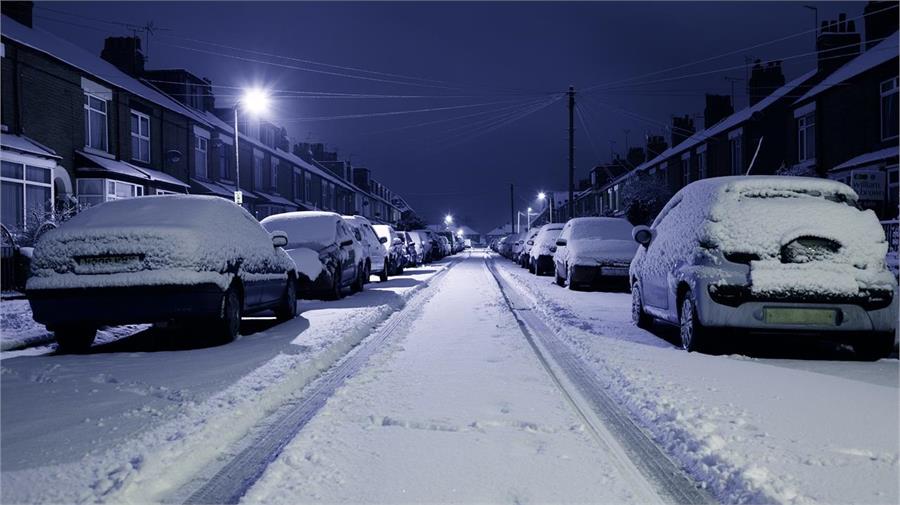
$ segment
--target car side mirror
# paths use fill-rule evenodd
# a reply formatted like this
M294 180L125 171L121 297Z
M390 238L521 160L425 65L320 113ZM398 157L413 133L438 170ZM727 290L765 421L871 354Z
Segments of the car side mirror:
M270 236L274 247L283 247L287 246L288 242L288 236L286 232L278 230L270 232Z
M534 241L532 240L528 240L527 243L527 245L534 245Z
M565 247L567 244L567 240L565 239L557 239L556 244L556 246L561 247Z
M343 247L348 247L353 245L353 242L351 238L340 243L340 246Z
M392 243L394 244L392 245L402 245L403 243L403 241L399 238L394 238Z
M555 253L557 251L557 247L555 246L550 246L549 248L550 252Z
M644 247L648 247L652 241L655 235L654 231L648 227L643 225L640 225L633 228L632 232L632 236L635 241Z
M379 242L383 244L387 243L388 237L379 237Z

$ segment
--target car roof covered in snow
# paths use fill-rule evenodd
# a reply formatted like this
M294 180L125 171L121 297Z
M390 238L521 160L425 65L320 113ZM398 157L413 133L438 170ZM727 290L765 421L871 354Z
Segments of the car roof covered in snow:
M339 214L325 211L296 211L292 212L281 213L264 218L261 223L265 229L271 232L278 230L287 233L289 244L286 248L290 249L302 246L317 249L333 244L336 239L336 224L343 220Z
M127 227L141 226L156 227L206 227L218 223L226 224L234 222L235 216L243 216L248 219L256 221L246 210L223 198L199 195L155 195L111 201L84 209L66 223L68 228L78 227L83 228Z

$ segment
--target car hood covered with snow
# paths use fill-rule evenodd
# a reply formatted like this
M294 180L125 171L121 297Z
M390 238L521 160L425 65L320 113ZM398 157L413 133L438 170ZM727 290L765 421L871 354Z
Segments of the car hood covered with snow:
M59 227L44 234L37 243L27 289L39 289L147 285L191 285L210 282L226 289L234 274L240 272L242 276L281 277L294 270L294 264L283 250L273 248L270 236L248 212L224 199L213 197L180 195L143 197L109 202L86 209Z
M590 266L595 265L629 265L637 250L638 244L632 240L610 239L578 239L567 242L569 264Z

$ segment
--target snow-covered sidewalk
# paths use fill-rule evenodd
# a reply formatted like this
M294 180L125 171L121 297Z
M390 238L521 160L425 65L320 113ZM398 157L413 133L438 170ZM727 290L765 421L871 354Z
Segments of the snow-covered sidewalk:
M13 351L13 357L0 360L2 414L2 502L65 503L100 500L119 501L129 488L150 489L179 484L159 481L158 476L171 471L189 479L193 471L206 463L272 409L334 363L429 282L448 262L411 270L384 283L373 282L361 293L334 302L300 301L300 317L279 325L271 318L244 318L241 339L229 345L198 349L192 335L148 329L94 346L86 355L55 355L51 346L29 350L43 353L36 355Z
M480 257L473 257L456 266L440 283L440 289L410 324L397 335L389 349L373 357L369 366L342 387L289 445L244 497L244 503L515 503L655 503L660 499L630 463L595 441L530 348Z
M739 355L713 356L684 352L658 336L631 325L629 293L575 292L554 285L551 277L537 277L501 258L495 259L500 273L534 302L533 306L564 341L590 365L614 397L672 458L681 463L695 479L706 484L711 492L724 502L807 503L897 503L900 496L898 489L898 360L883 360L873 363L840 360L853 354L830 353L822 360L753 358Z

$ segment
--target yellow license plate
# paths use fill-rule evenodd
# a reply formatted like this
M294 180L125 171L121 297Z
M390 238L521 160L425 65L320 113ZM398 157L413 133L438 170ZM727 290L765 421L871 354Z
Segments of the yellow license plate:
M836 326L838 318L837 310L833 309L799 308L770 308L764 308L764 319L766 323L775 324L819 325Z

